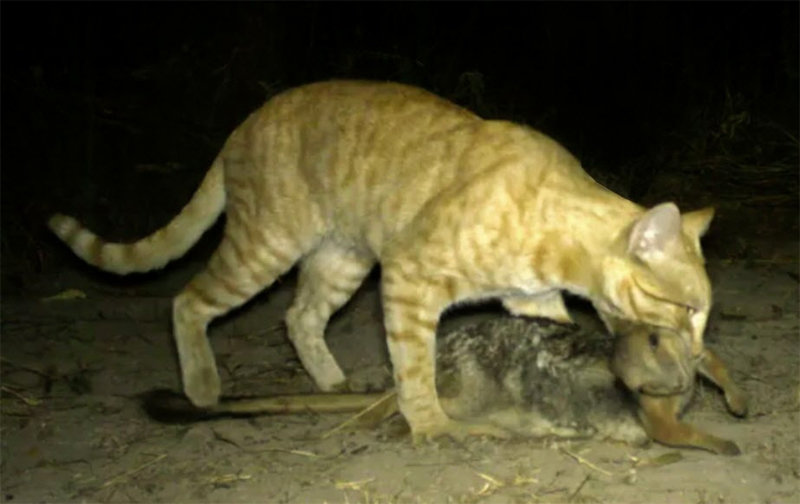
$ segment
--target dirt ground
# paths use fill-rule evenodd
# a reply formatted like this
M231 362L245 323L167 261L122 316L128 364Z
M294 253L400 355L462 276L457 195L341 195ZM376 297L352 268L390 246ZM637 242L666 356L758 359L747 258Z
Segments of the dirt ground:
M785 255L763 262L712 260L708 265L715 291L715 305L705 341L726 361L735 379L751 396L750 416L740 420L727 414L719 392L704 384L687 415L688 421L737 442L744 453L734 458L661 446L634 447L612 442L521 439L449 441L413 446L401 419L393 418L372 430L342 431L323 437L349 415L305 415L216 420L189 425L164 425L151 420L141 411L139 394L154 388L179 389L177 365L169 331L169 292L176 292L200 264L188 263L134 281L121 281L77 267L40 287L41 297L2 299L2 502L265 502L286 503L481 502L589 502L790 503L800 501L800 352L797 245L793 242ZM241 395L314 390L286 338L282 318L293 292L294 277L290 276L237 312L214 324L210 331L227 393ZM374 274L329 326L329 342L340 364L366 388L387 385L390 380ZM445 315L443 328L479 317L497 316L499 308L491 304L477 309L457 309ZM597 323L583 303L570 304L581 323Z

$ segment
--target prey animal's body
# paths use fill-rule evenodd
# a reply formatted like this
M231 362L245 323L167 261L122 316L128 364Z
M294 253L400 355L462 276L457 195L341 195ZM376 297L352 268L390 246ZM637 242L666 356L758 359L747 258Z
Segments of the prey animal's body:
M677 332L649 326L631 324L612 338L602 332L538 319L532 320L504 317L469 325L447 332L439 338L437 356L437 390L444 409L452 418L495 426L510 434L521 437L590 438L610 439L638 444L650 439L672 446L697 448L732 456L741 452L735 442L715 436L679 419L693 397L698 372L722 388L729 411L740 417L747 413L747 397L734 383L722 361L706 348L699 359L692 357L683 338ZM207 409L197 408L180 395L159 391L146 396L145 408L158 420L185 422L230 415L247 415L374 411L381 419L396 409L395 398L384 393L360 394L313 394L223 399L219 404Z

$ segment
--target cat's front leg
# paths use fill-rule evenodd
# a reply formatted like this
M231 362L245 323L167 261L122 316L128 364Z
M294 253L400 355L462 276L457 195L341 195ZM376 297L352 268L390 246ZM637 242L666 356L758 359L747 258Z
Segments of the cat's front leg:
M528 296L510 296L502 299L503 305L512 315L536 318L534 317L540 317L549 319L563 323L573 323L571 318L564 304L562 296L560 292L558 290L541 294Z
M440 314L449 303L445 290L421 278L406 278L406 272L384 263L382 293L388 346L392 363L399 408L409 425L415 441L447 435L460 439L472 435L485 435L497 437L507 437L507 432L501 428L487 423L475 423L453 420L445 413L439 400L435 384L435 374L436 330Z

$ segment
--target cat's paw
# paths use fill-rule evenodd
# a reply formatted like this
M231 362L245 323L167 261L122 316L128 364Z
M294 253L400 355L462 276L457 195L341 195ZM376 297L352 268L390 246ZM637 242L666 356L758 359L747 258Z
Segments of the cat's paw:
M194 405L200 408L206 408L217 405L221 391L221 385L219 377L216 371L213 367L198 367L197 369L189 370L185 373L183 379L184 393Z
M304 366L311 376L317 387L324 392L348 391L348 384L346 376L330 354L328 352L325 359L310 361L303 361Z

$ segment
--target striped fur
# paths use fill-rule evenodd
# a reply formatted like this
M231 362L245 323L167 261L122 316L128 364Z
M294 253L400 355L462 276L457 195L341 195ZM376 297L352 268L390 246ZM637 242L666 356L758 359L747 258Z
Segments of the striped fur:
M49 228L81 258L88 263L107 271L119 274L126 274L136 272L144 272L164 267L169 261L183 256L199 239L203 232L213 224L224 210L225 198L222 164L218 161L214 163L191 200L171 222L151 235L131 244L108 243L84 227L74 218L59 214L53 215L48 222Z
M224 208L227 218L223 240L209 262L174 300L173 321L185 392L198 407L216 403L221 387L205 328L212 319L245 302L299 262L301 275L295 300L287 314L288 333L304 365L322 391L340 388L346 379L322 338L328 318L349 299L376 262L382 263L382 292L388 341L401 409L416 435L485 433L485 426L455 424L440 408L434 385L435 330L442 310L455 303L499 296L514 314L569 320L559 291L566 290L591 299L610 328L621 318L681 330L697 354L702 350L702 334L712 299L698 240L714 215L710 209L682 215L670 202L646 210L598 185L581 167L578 161L552 139L525 126L502 121L488 121L420 89L398 84L334 80L295 88L271 99L233 131L195 196L172 222L145 239L128 245L105 243L69 217L53 216L49 225L80 257L101 268L123 274L157 268L185 252Z

